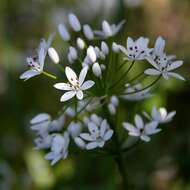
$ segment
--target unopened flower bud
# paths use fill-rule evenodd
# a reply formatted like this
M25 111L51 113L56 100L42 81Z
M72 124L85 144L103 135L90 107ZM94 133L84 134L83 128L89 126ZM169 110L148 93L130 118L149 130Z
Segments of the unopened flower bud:
M85 43L83 39L79 38L77 38L77 45L79 49L83 50L85 47Z
M113 42L112 46L112 50L116 53L118 53L120 50L118 45L114 42Z
M81 25L78 19L75 14L72 13L68 15L69 23L71 27L75 32L79 32L81 29Z
M102 73L101 68L99 64L99 62L98 64L97 62L93 64L92 69L93 73L96 77L100 77Z
M69 50L70 57L72 60L76 60L78 57L76 48L75 48L71 46L70 45Z
M65 26L66 25L60 24L59 23L58 29L59 33L63 40L67 41L71 40L69 39L71 38L69 33Z
M48 54L52 61L56 64L60 63L59 62L59 56L56 50L52 47L51 46L48 50Z
M108 109L111 115L115 115L116 114L116 110L114 105L111 103L109 104L108 105Z
M89 46L87 50L87 55L88 57L91 61L92 62L94 63L96 60L97 58L94 48L95 47Z
M84 25L83 28L83 32L85 36L88 40L93 40L94 38L94 34L90 26L88 25Z
M107 44L103 41L101 44L101 48L102 52L106 55L109 53L109 49Z
M118 106L119 102L118 98L116 97L118 96L111 96L111 99L110 100L113 105Z

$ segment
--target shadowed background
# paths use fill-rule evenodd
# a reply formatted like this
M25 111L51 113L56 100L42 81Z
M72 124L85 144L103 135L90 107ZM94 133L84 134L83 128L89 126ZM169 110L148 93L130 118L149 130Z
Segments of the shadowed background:
M140 112L144 109L149 109L152 105L165 106L170 110L177 110L177 115L173 122L165 126L163 131L159 134L154 136L151 142L141 146L130 152L126 158L126 168L131 182L135 185L135 189L172 190L190 190L190 119L189 115L190 97L190 88L189 77L190 69L189 64L190 52L190 0L184 0L106 0L33 0L29 1L23 0L0 0L0 146L0 190L39 190L43 189L48 190L72 190L76 189L81 190L116 190L121 181L113 162L112 158L97 157L84 155L73 155L64 161L60 161L56 166L51 167L49 163L43 159L44 153L33 150L33 139L34 135L29 128L29 121L31 117L40 112L47 112L54 115L61 106L56 91L52 88L53 83L45 78L40 76L25 82L19 80L19 76L26 68L25 57L33 52L38 45L41 38L47 38L50 33L55 31L58 24L66 21L68 12L74 12L83 24L88 23L95 28L100 28L102 18L112 22L117 22L125 18L127 22L121 34L117 37L120 42L124 44L127 36L135 37L144 36L149 37L152 45L157 36L162 35L166 40L168 53L176 54L178 58L184 60L184 65L179 71L186 77L187 81L183 82L172 79L166 83L162 80L161 84L151 99L138 103L130 103L126 104L126 109L131 110L130 114ZM59 37L53 45L64 43ZM60 54L64 50L60 48Z

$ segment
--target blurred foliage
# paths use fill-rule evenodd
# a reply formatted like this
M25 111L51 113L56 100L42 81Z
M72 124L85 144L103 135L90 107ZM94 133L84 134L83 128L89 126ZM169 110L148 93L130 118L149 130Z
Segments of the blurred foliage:
M120 178L114 165L112 158L97 157L88 155L73 155L68 160L59 162L55 167L50 167L49 163L43 159L43 152L37 152L32 149L32 144L33 134L29 129L28 122L31 117L37 113L44 111L54 115L61 106L58 100L58 95L53 89L52 82L40 77L31 80L26 83L19 80L19 75L25 68L25 57L29 54L37 47L39 40L43 37L47 38L48 34L55 30L57 23L64 21L67 13L71 11L76 12L83 23L90 22L94 27L100 27L100 22L103 18L113 22L126 18L127 22L123 34L119 36L119 41L124 44L127 36L130 35L136 37L143 35L150 37L151 41L155 40L156 36L161 35L165 36L167 40L167 46L168 52L172 52L180 58L184 60L185 64L181 71L186 76L187 80L185 83L174 80L166 83L162 81L162 85L151 99L140 103L131 103L125 104L123 108L128 115L127 110L131 110L129 114L130 119L135 112L140 112L144 109L149 111L152 105L156 105L167 106L169 110L177 109L177 115L174 121L170 125L165 127L162 133L156 135L149 144L145 144L130 152L126 158L126 167L130 181L134 184L134 189L173 190L190 190L190 118L188 109L190 105L189 74L190 69L189 65L190 51L190 0L133 0L59 0L55 1L51 0L0 0L0 97L0 125L1 127L0 138L1 149L0 154L0 190L36 190L44 189L63 190L61 189L70 190L74 189L83 190L117 190L120 183Z

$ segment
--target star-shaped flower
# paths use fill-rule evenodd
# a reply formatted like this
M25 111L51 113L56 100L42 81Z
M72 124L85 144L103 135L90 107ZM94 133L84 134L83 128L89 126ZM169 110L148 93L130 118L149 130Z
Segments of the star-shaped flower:
M65 93L64 93L61 98L60 101L63 102L68 100L74 97L75 96L78 98L76 99L82 100L84 95L83 96L83 91L88 89L92 87L95 83L94 81L90 80L84 82L85 78L87 74L88 68L86 67L83 68L80 73L79 78L78 78L76 74L70 67L66 67L65 72L67 78L69 82L70 83L58 83L54 85L54 87L60 90L69 91Z
M47 54L47 52L50 46L53 39L53 35L51 35L48 40L47 42L43 39L40 44L37 51L37 56L35 57L27 57L27 59L26 59L29 69L30 70L26 71L22 74L21 73L20 79L24 79L25 81L35 76L40 75L43 71L44 66L45 58Z
M127 122L125 122L123 123L123 127L128 131L130 136L140 137L140 139L146 142L149 142L150 140L150 135L156 134L157 133L161 131L161 129L157 128L158 124L157 122L153 121L150 122L146 124L144 124L142 117L140 115L136 115L135 118L135 126Z
M149 42L149 39L142 37L141 37L135 41L130 37L128 37L127 40L126 48L120 45L118 45L120 49L126 56L126 58L124 59L131 60L141 60L145 59L146 56L148 51L149 51L149 48L147 47Z

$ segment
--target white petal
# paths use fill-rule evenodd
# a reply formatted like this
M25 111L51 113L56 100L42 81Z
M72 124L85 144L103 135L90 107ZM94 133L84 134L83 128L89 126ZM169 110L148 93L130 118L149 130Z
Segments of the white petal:
M151 140L149 136L143 135L140 136L141 140L142 140L146 142L149 142Z
M142 129L144 127L144 123L141 116L137 114L136 116L135 114L135 123L138 129Z
M90 62L94 62L92 63L96 62L97 56L96 58L96 53L93 46L89 46L87 50L87 55L90 60L92 61Z
M110 25L107 21L103 21L102 24L102 29L104 33L106 36L107 37L109 37L113 35L112 30Z
M150 75L160 75L161 73L161 72L155 69L153 69L149 68L151 69L146 69L144 72L145 74Z
M102 119L102 118L97 116L96 114L92 114L90 117L91 121L97 125L97 126L101 125Z
M182 80L186 81L185 80L185 78L177 73L172 72L168 72L168 76L169 76Z
M86 77L88 71L88 67L84 67L81 71L79 77L79 85L83 85L82 84L84 81Z
M67 77L67 78L71 84L75 86L76 84L77 86L78 78L76 74L71 68L67 66L65 69L65 73Z
M96 134L100 131L99 130L96 124L92 122L91 122L89 123L88 124L88 128L91 134Z
M20 79L21 79L27 80L37 75L41 74L41 72L35 71L33 70L29 70L27 71L22 74L21 73Z
M48 50L48 54L52 61L56 64L60 63L59 62L59 56L56 50L52 47L51 46Z
M104 119L101 124L100 127L100 135L102 138L105 134L105 132L108 126L107 121Z
M70 35L68 31L65 26L66 25L60 24L59 23L58 29L59 33L63 40L68 41L70 40Z
M89 142L86 146L86 149L89 150L96 148L98 145L98 143L96 142L92 142L90 144Z
M170 71L175 69L183 65L183 61L177 61L173 62L168 68L167 66L167 71Z
M115 115L116 113L116 108L114 104L110 103L108 105L108 109L111 115Z
M40 113L42 114L39 114L33 118L32 119L30 122L32 124L40 123L43 122L51 120L51 118L49 114L45 113Z
M76 95L76 92L74 91L69 91L65 93L64 93L61 98L60 101L63 102L68 100L72 98Z
M73 88L69 85L71 84L65 83L57 83L53 86L57 89L62 90L72 90Z
M113 130L109 129L111 130L108 130L105 134L103 138L106 142L108 140L112 137L113 133Z
M134 43L133 39L130 37L128 37L127 40L127 48L133 47Z
M82 90L86 90L92 87L95 83L94 81L89 80L87 81L86 81L82 84L81 89Z
M82 149L85 149L86 145L85 143L81 138L77 137L73 139L75 140L73 141L77 144L76 145Z
M165 40L161 37L158 37L155 43L155 47L154 48L157 55L160 55L164 53L165 44Z
M101 48L102 52L106 55L109 53L109 49L107 44L103 41L101 43Z
M132 136L139 136L140 134L140 133L139 129L135 128L132 124L125 122L123 123L123 127L131 133L135 134L137 134Z
M99 64L99 62L98 64L97 62L93 64L92 69L93 73L96 77L100 77L102 74L101 68Z
M94 140L90 134L88 133L81 133L80 136L81 138L87 141L93 141Z
M82 90L78 90L76 93L76 97L80 100L84 99L83 98L83 94Z
M77 40L77 45L79 49L83 50L85 48L85 44L84 40L78 37Z
M69 23L73 30L77 32L81 30L81 25L77 17L75 16L77 15L75 15L71 13L71 14L68 15Z

